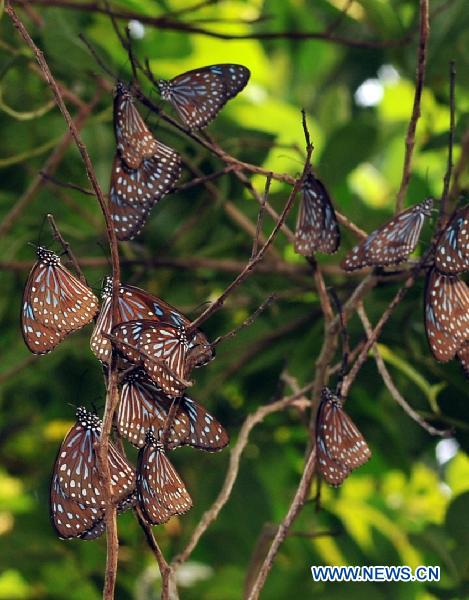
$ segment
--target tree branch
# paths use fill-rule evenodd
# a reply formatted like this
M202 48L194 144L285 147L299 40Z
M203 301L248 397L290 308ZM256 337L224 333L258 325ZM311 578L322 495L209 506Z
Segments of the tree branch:
M403 208L404 198L406 194L411 174L411 167L413 152L415 144L415 134L418 120L421 114L420 105L424 83L426 66L428 41L430 28L429 19L429 0L420 0L420 17L419 40L417 55L417 72L413 106L411 118L408 127L406 138L406 146L402 178L401 183L396 200L396 213L402 212Z

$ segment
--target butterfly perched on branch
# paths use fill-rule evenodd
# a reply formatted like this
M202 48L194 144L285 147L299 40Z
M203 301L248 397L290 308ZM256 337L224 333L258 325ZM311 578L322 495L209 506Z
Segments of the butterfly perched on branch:
M171 190L181 174L181 158L176 151L155 139L147 127L134 105L134 99L129 87L118 81L114 103L114 122L117 145L117 150L112 167L109 200L110 211L117 237L121 240L129 240L136 236L142 229L153 206Z
M151 524L160 524L166 522L171 516L187 512L192 506L192 500L182 480L166 456L162 442L150 430L146 432L145 444L139 451L137 471L137 499L146 520Z
M118 302L114 319L114 326L125 322L145 319L157 322L165 322L180 327L189 328L190 320L169 304L157 297L137 287L128 285L121 285L119 289ZM111 314L112 279L108 277L104 282L102 293L103 304L91 338L91 348L96 357L104 363L109 363L111 354L111 342L106 336L110 334L112 325ZM189 357L194 357L195 366L201 366L213 358L215 354L205 335L197 329L189 339Z
M426 216L430 216L433 204L433 200L429 198L404 211L370 234L368 238L352 249L341 263L341 267L348 272L368 266L386 266L400 263L406 260L417 244L424 221Z
M318 251L330 254L336 252L340 244L340 232L335 213L328 193L323 183L310 172L306 177L301 193L301 200L295 232L295 251L299 254L306 256L311 256Z
M91 290L82 283L61 264L59 256L53 252L42 247L38 247L36 251L38 259L30 273L24 289L21 316L21 325L24 341L31 352L35 354L44 354L49 352L69 334L80 329L93 319L98 310L98 300Z
M371 456L371 452L363 436L343 409L342 401L327 388L323 388L321 395L321 400L316 419L316 441L317 463L319 473L326 482L333 486L339 486L353 470L367 462Z
M176 110L183 123L191 129L202 129L212 121L228 100L237 95L246 85L250 76L250 71L246 67L236 64L218 64L195 69L181 74L170 80L159 80L157 84L162 98L170 102Z
M128 373L120 386L120 398L116 418L116 422L119 433L137 447L142 447L145 443L146 432L151 429L162 430L168 429L165 439L165 448L172 449L180 446L189 445L198 449L209 451L222 450L229 442L228 435L220 423L199 404L187 396L175 399L165 396L148 377L142 369L138 368ZM168 415L174 402L176 406L171 423L167 423Z
M444 231L437 245L435 252L435 267L442 273L450 275L458 274L469 270L469 204L458 211L450 221Z
M110 339L118 352L134 365L142 366L150 379L167 395L171 397L180 397L186 388L193 384L186 379L190 374L190 366L186 361L189 345L184 327L162 322L156 322L152 320L136 320L123 323L112 328Z
M445 275L434 268L429 270L426 281L425 292L425 325L428 342L433 355L439 362L446 362L454 358L457 354L461 353L461 361L466 369L467 363L466 359L467 353L466 343L469 339L469 289L466 283L457 276Z
M50 493L50 510L52 522L60 537L69 538L93 539L100 536L104 530L104 493L101 477L98 468L95 447L101 433L101 420L94 414L79 406L76 412L76 422L66 436L60 448L53 470ZM135 492L136 482L134 469L110 442L108 458L111 480L112 498L120 513L133 505L136 499Z

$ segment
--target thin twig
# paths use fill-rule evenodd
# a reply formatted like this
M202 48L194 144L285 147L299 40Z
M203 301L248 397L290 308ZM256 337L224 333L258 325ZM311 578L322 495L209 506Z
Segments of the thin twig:
M380 353L377 344L374 344L371 349L373 353L378 370L388 390L393 398L413 420L417 423L431 435L443 437L449 437L452 431L444 430L439 430L428 423L412 408L401 394L395 385ZM363 303L360 303L357 309L357 312L366 332L368 339L371 335L372 327L365 311Z
M316 463L316 450L314 446L310 451L303 472L301 479L295 494L285 517L279 526L266 557L250 590L246 597L246 600L257 600L264 585L280 546L286 537L290 528L304 505L310 492L310 486Z
M106 403L101 434L97 450L98 462L103 483L105 507L105 517L107 536L107 556L103 596L105 600L113 600L117 572L118 552L118 544L116 514L116 508L112 500L111 480L108 459L109 437L111 430L114 411L118 400L117 385L117 365L115 352L113 352L107 390ZM120 282L120 269L117 239L105 198L98 183L94 169L86 147L81 138L77 128L65 104L60 90L48 66L43 54L35 44L25 27L13 9L11 5L7 5L4 10L9 16L22 38L33 52L46 81L53 92L57 104L68 126L85 165L86 172L94 190L104 216L111 253L113 276L112 306L116 308L117 304Z
M47 216L48 221L53 233L53 237L60 243L64 251L67 255L72 263L74 268L78 275L80 280L83 284L87 285L86 277L82 271L80 266L71 248L69 243L64 239L57 226L54 219L53 215L49 213Z
M262 203L261 203L259 208L257 221L256 228L256 232L255 237L253 243L251 255L251 260L256 256L258 249L259 241L259 237L262 229L263 219L265 211L265 207L268 197L271 183L273 175L269 174L266 179L265 186Z
M294 394L267 405L261 406L253 413L247 416L240 430L236 443L232 448L230 454L230 460L223 485L218 496L212 505L203 515L192 534L190 539L182 552L172 560L171 565L175 569L189 558L202 536L208 528L217 518L220 512L230 497L235 482L239 471L241 456L248 442L250 433L254 427L265 419L270 414L281 411L292 405L309 391L313 384L309 384Z
M46 181L51 183L59 187L72 190L77 191L85 195L94 197L95 195L91 189L87 189L75 184L69 182L65 182L60 180L44 171L40 170L39 173Z
M237 327L231 331L223 335L216 338L211 345L214 347L223 342L234 337L243 329L250 326L257 318L270 304L276 300L275 294L271 294L244 322Z
M192 25L191 23L179 21L166 16L154 17L131 11L114 9L112 13L115 18L127 21L135 19L144 24L161 29L196 34L223 40L242 40L257 39L261 40L278 39L306 40L315 39L330 43L360 48L376 48L399 47L408 43L413 37L415 33L413 27L401 38L386 40L362 40L355 38L350 38L325 32L286 31L274 32L260 32L244 34L231 34L210 30ZM30 4L46 6L53 6L96 13L109 14L108 10L104 8L97 2L84 2L64 0L12 0L16 4L23 5L26 1Z
M415 144L415 136L417 123L421 113L420 106L421 98L424 84L427 56L427 50L430 27L429 18L429 0L420 0L419 9L420 18L419 37L419 42L417 54L417 68L416 81L412 113L408 127L405 144L406 146L402 178L399 190L396 199L396 213L400 213L403 209L404 198L410 181L412 157Z
M450 64L449 74L450 86L449 100L450 108L450 117L448 141L448 149L447 168L445 173L439 213L439 217L437 227L437 231L440 231L445 225L447 221L447 206L449 199L449 191L453 166L453 153L454 139L455 117L455 93L456 71L455 61L451 61Z
M241 272L217 299L196 319L191 324L188 329L189 334L195 330L202 323L215 312L221 308L230 294L250 275L255 268L257 264L263 257L275 238L292 207L297 194L302 185L308 171L311 152L313 148L309 148L302 175L298 178L293 187L282 212L278 220L269 237L253 259L249 260L245 267Z

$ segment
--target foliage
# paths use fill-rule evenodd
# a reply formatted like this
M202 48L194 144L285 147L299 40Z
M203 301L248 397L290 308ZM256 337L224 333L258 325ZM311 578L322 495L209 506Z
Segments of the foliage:
M336 490L322 488L320 513L309 503L294 526L296 532L333 531L331 536L286 538L263 591L265 598L313 597L330 599L367 593L374 598L463 598L469 596L468 561L469 440L467 386L458 364L438 365L430 355L423 328L421 279L386 326L380 340L382 354L400 392L414 408L439 425L454 428L455 444L433 438L410 420L388 393L370 357L351 389L346 408L372 447L373 459ZM209 133L233 156L275 171L295 174L301 170L304 141L299 108L305 107L314 144L313 164L340 210L368 232L391 216L402 172L405 137L413 100L417 36L399 45L361 48L319 40L277 39L227 40L147 27L143 38L133 42L135 54L148 59L155 76L169 77L195 66L230 61L246 64L252 71L250 86L224 109ZM73 404L102 405L104 390L100 367L88 348L89 328L71 337L48 356L30 360L19 331L18 316L26 270L16 262L32 260L31 242L53 243L43 223L45 213L52 212L79 259L103 258L104 226L95 198L50 184L43 186L0 242L2 277L0 302L2 365L0 376L0 599L92 599L100 597L105 558L105 542L59 542L48 522L48 484L55 453L73 418ZM278 393L278 377L284 367L303 384L312 380L324 330L317 295L289 241L281 234L274 244L280 260L300 269L290 276L272 270L254 274L203 327L212 339L238 325L274 290L280 298L248 328L219 347L216 361L198 372L193 395L217 416L235 441L243 419ZM194 318L202 305L216 298L236 274L209 266L194 267L190 258L248 260L253 238L233 220L228 201L255 224L259 206L232 174L215 180L215 193L201 186L169 196L157 206L141 236L122 250L126 259L160 259L160 266L124 266L124 279L146 288ZM253 431L231 499L203 539L180 575L183 599L228 600L240 597L256 543L265 523L282 520L300 479L307 437L305 413L291 409L271 416ZM28 52L0 8L0 129L2 133L0 203L2 219L24 193L64 134L66 126ZM446 165L446 133L449 121L448 62L453 58L458 66L455 161L459 159L469 113L467 33L469 17L465 0L454 0L439 5L434 2L427 73L407 205L440 194ZM197 11L192 18L232 20L206 25L209 29L237 34L272 31L321 31L340 17L340 34L350 39L400 39L418 23L417 4L414 0L356 0L342 18L340 0L296 1L225 0ZM84 102L94 97L102 72L77 36L83 32L119 77L130 79L130 64L106 15L35 6L23 13L56 78ZM164 553L170 557L180 550L221 486L228 461L228 451L212 456L182 448L172 456L195 501L193 511L154 530ZM158 570L136 521L128 513L119 518L120 554L117 598L157 598ZM309 568L313 564L378 564L441 565L441 583L312 584ZM114 145L111 93L102 92L82 132L102 187L107 190ZM159 139L179 150L194 173L209 174L224 165L149 113L148 120ZM400 284L394 280L381 282L365 301L368 315L375 324ZM70 145L55 175L61 180L88 187L79 153ZM146 14L158 14L189 7L190 2L135 0L114 4ZM344 300L360 279L330 270L325 277ZM280 212L291 188L284 183L272 182L270 202ZM341 256L319 257L320 265L335 265L357 239L344 229ZM87 278L97 289L109 266L85 267ZM356 316L349 323L353 346L364 336ZM364 81L379 96L371 106L361 101ZM431 228L425 227L418 252L430 240ZM254 175L252 183L262 193L264 180ZM273 222L267 215L262 229L268 236ZM467 169L459 182L469 185ZM248 25L262 14L269 18Z

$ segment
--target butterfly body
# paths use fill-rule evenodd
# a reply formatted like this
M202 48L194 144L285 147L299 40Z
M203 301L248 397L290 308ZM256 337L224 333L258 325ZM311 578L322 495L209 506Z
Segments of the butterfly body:
M353 470L367 462L371 456L371 452L364 438L350 418L345 412L341 400L326 387L321 391L321 401L318 411L316 423L316 440L317 462L319 472L326 482L333 486L339 486Z
M305 256L311 256L317 251L331 254L337 251L340 244L340 233L334 209L327 191L322 182L309 173L306 178L302 191L300 208L298 214L295 236L295 252Z
M347 271L351 271L369 266L387 266L397 264L408 259L409 255L416 247L425 218L430 215L433 204L432 198L426 200L404 211L370 234L367 239L353 248L341 263L342 268Z
M170 80L161 80L157 82L161 97L173 105L184 124L191 129L202 129L212 121L227 101L239 93L246 85L250 76L250 72L245 66L234 64L218 64L192 70L182 74Z

